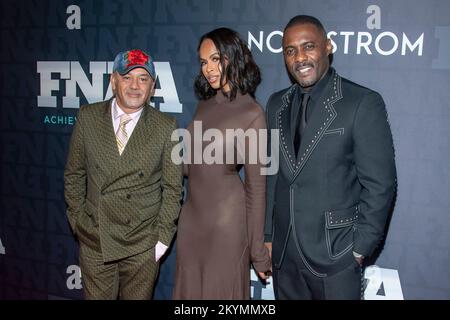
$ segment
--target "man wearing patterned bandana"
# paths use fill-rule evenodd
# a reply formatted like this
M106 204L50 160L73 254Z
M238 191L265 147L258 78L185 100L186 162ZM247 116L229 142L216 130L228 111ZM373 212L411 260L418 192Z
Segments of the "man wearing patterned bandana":
M379 94L341 77L329 64L332 46L320 21L310 16L295 16L286 26L283 37L283 49L286 66L294 83L291 87L273 94L269 99L266 109L269 129L279 129L280 167L278 174L267 178L267 196L265 242L272 254L275 295L277 299L360 299L362 292L361 282L363 259L371 255L383 236L387 219L392 205L396 187L396 173L392 137L383 100Z
M151 107L148 102L153 94L156 75L152 57L140 49L124 51L116 56L110 80L114 95L110 100L82 106L79 111L72 135L64 176L68 221L80 244L79 257L85 299L151 299L160 259L170 244L176 229L175 221L179 214L182 185L181 167L171 162L171 152L175 142L171 141L172 132L177 129L175 119Z

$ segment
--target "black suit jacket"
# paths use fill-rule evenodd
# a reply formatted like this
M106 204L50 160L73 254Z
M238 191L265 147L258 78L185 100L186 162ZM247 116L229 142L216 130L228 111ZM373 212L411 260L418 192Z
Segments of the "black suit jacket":
M372 254L382 238L396 188L396 172L392 137L383 100L380 94L342 78L331 68L331 75L312 111L302 138L298 159L293 150L293 134L291 116L291 103L296 84L291 87L273 94L269 99L266 109L269 129L279 129L279 159L280 167L277 175L268 176L267 183L266 241L272 241L273 249L273 263L276 268L281 267L289 233L293 233L299 255L311 272L319 276L324 276L340 271L354 261L352 251L368 256Z

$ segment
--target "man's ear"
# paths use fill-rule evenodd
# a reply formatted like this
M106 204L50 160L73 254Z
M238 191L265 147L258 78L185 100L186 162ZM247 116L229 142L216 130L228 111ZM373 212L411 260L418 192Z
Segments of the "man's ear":
M116 87L116 76L114 71L110 76L110 79L111 87L114 94Z
M154 96L155 92L156 82L156 78L155 80L154 78L153 83L150 90L150 98Z
M332 53L333 47L331 41L332 40L328 38L326 43L326 47L327 55L331 55Z

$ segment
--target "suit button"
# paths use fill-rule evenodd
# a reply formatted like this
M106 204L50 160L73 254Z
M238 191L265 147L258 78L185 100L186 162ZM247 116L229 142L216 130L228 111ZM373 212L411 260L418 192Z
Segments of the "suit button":
M130 224L131 220L128 218L126 218L125 222L128 226Z
M130 199L131 197L130 193L129 195L128 193L126 196L127 199Z
M144 175L141 171L139 174L140 179L141 178L145 177L144 176Z
M98 169L100 168L99 165L96 165L95 168Z
M101 195L104 196L105 194L105 192L103 191L101 191Z

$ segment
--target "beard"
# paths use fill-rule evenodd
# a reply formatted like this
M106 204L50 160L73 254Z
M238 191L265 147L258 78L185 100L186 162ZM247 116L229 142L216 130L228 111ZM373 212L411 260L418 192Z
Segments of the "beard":
M300 86L303 87L309 87L315 84L318 80L316 72L316 67L313 63L309 62L304 62L306 63L294 63L291 70L291 74L295 79ZM305 68L310 68L310 69L311 70L307 71L307 74L303 74L301 70Z

